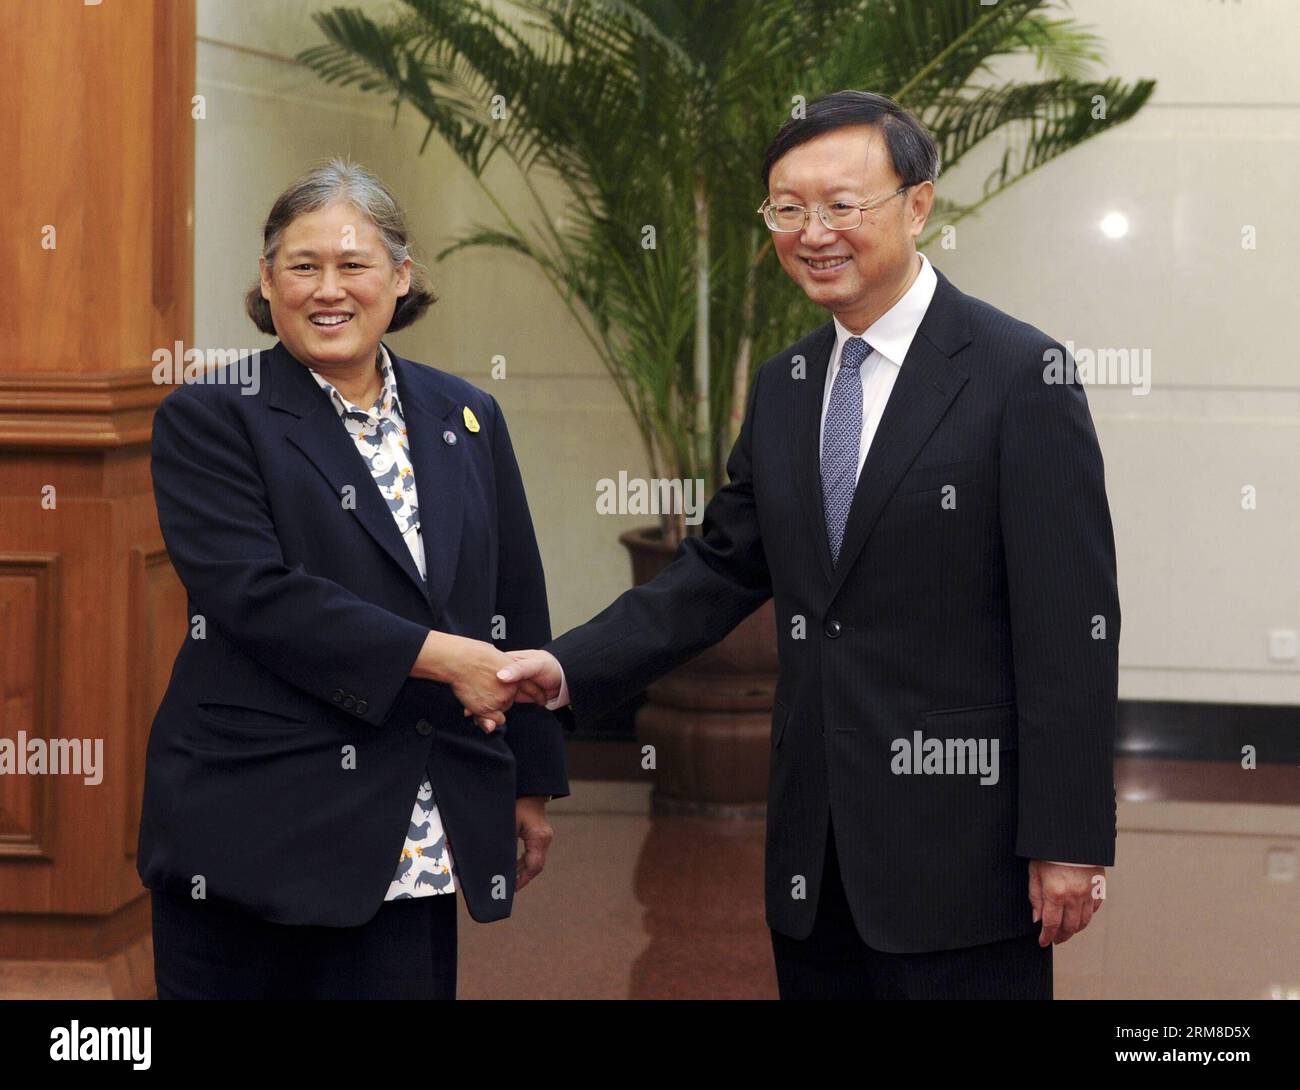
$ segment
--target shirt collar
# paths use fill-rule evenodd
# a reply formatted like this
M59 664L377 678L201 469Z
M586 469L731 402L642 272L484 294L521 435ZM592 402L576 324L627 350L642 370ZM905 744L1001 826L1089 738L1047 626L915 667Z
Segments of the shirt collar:
M875 350L895 364L901 365L933 297L937 284L937 276L927 257L921 253L921 269L903 296L862 334L854 334L841 324L837 317L833 317L836 333L836 360L841 358L844 342L852 336L861 336Z
M387 348L380 342L380 358L377 365L381 374L382 388L373 406L367 409L355 404L345 397L337 388L314 369L308 368L309 372L321 388L329 394L332 404L340 416L350 413L364 417L394 415L400 416L402 412L394 371Z

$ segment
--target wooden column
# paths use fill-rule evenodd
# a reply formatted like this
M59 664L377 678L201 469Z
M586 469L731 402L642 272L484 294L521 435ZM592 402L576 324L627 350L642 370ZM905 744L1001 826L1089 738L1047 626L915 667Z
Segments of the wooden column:
M193 337L194 0L43 0L0 4L0 204L6 259L0 266L0 671L0 745L61 740L102 744L100 783L86 783L87 775L7 771L0 775L0 997L153 995L148 896L134 870L146 738L184 631L185 597L166 557L152 501L149 454L152 413L169 388L152 382L153 353Z

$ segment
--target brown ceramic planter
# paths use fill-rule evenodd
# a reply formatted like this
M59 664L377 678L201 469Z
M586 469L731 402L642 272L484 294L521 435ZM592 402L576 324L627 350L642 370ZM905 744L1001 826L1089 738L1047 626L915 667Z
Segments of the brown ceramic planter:
M777 646L773 605L770 599L719 643L647 688L647 702L637 711L636 724L640 744L655 746L656 769L653 808L658 813L747 818L764 815L770 750L770 723L778 672ZM658 528L645 528L621 533L620 540L630 553L635 586L650 580L670 562L676 549L663 541Z

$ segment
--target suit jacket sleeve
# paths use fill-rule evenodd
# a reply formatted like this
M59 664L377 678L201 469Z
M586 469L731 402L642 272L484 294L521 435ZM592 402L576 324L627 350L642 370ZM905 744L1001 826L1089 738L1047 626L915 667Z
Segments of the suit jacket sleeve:
M1115 824L1114 741L1116 722L1120 620L1113 531L1105 490L1103 461L1083 388L1078 382L1047 384L1039 364L1021 371L1006 402L1001 426L999 497L1008 589L1018 721L1019 775L1017 854L1029 858L1109 865L1114 861Z
M493 428L493 460L497 491L499 555L497 565L496 607L505 624L504 638L494 641L501 650L535 648L547 643L551 635L547 597L542 564L519 467L500 405L492 398L495 420ZM559 797L568 795L563 734L555 713L537 705L516 702L507 713L505 739L516 757L516 797L549 795Z
M667 672L717 642L772 595L755 504L752 451L759 376L755 377L741 431L727 462L728 483L717 491L705 510L701 535L684 540L671 563L653 580L628 591L588 623L561 636L546 647L560 661L569 690L571 718L565 717L566 727L596 719Z
M382 723L406 680L430 629L364 600L338 584L285 563L256 457L239 424L189 388L182 387L164 398L153 419L151 467L160 528L173 566L201 614L251 657L294 686L337 707L331 696L339 688L366 702L358 718L376 725Z

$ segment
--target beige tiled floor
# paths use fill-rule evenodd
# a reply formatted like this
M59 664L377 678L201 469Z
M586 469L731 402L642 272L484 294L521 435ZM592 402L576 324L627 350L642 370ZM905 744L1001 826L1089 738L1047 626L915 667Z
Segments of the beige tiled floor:
M576 781L572 796L551 805L556 836L545 873L519 895L512 919L490 925L475 925L461 908L459 995L463 998L776 998L775 979L762 901L763 823L649 817L649 785ZM1175 801L1147 798L1120 801L1117 865L1108 872L1107 905L1086 931L1055 949L1056 998L1300 998L1300 805Z

